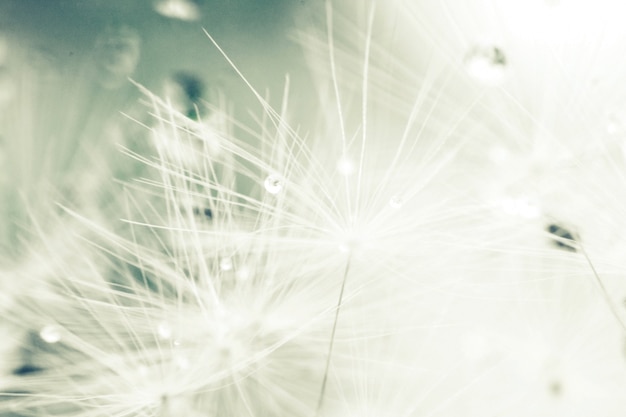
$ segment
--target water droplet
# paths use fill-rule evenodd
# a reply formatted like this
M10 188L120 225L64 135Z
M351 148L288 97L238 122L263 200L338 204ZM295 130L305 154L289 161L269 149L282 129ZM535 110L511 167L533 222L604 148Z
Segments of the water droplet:
M504 78L507 60L503 52L499 47L492 45L480 45L472 48L466 56L464 61L466 70L470 76L483 83L493 85L500 83Z
M159 336L162 340L167 340L171 338L172 336L172 330L169 324L167 323L160 323L157 329L157 332Z
M395 209L398 209L402 207L404 203L404 199L399 195L393 195L389 201L389 206Z
M267 192L271 194L277 194L281 192L283 188L283 182L280 176L276 174L271 174L266 178L264 182L264 186Z
M616 135L623 132L624 130L623 122L620 119L616 114L612 114L608 116L608 118L606 128L607 133L610 135Z
M185 356L181 355L177 355L174 360L177 367L181 370L185 370L189 368L190 364L190 363L189 359Z
M536 202L526 197L519 197L515 198L511 197L506 197L499 201L498 204L503 212L509 215L518 216L527 219L531 219L539 217L542 213L540 205Z
M239 266L236 272L236 277L237 279L242 281L246 281L250 278L251 272L250 273L250 268L244 265L240 267Z
M220 262L220 269L223 271L229 271L233 269L233 262L231 258L222 258Z
M345 176L349 176L353 174L355 169L354 164L350 159L346 157L342 157L337 163L337 169L340 174Z
M42 340L48 343L52 344L56 343L60 341L62 337L62 330L60 326L54 325L47 325L41 329L39 334Z

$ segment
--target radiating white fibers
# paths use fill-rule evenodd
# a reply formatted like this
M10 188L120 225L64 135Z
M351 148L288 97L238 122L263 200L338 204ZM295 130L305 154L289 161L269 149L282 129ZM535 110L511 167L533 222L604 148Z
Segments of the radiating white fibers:
M583 2L469 0L457 6L429 0L422 2L338 3L303 12L294 38L302 45L311 80L304 84L287 75L283 92L267 94L248 82L247 74L255 69L240 67L207 28L207 42L217 49L257 100L244 123L233 115L234 96L206 102L168 84L163 98L138 82L131 83L143 96L140 108L124 114L132 129L116 125L123 156L143 166L118 181L124 184L102 210L88 198L62 199L55 210L30 212L29 245L2 272L1 335L7 335L0 362L0 415L90 416L416 417L505 415L510 416L621 416L626 405L624 248L622 209L624 186L623 106L626 88L618 82L624 58L616 53L626 32L616 17L621 8L615 1ZM104 90L115 88L137 66L139 40L134 32L126 39L134 54L97 68L105 71ZM186 2L156 2L160 14L185 20L199 18L199 10L189 17L163 7Z

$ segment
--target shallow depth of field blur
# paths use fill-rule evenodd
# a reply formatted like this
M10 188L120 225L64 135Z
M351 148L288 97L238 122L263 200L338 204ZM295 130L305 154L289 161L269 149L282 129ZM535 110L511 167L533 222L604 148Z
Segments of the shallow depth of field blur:
M626 74L624 7L618 0L445 0L335 1L173 0L0 0L0 416L104 416L393 417L483 416L618 417L626 410Z

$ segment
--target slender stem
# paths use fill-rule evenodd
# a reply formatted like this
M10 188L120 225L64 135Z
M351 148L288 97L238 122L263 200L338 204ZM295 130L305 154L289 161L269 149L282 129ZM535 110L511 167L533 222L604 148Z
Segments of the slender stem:
M342 283L336 308L334 320L332 329L327 357L325 367L324 375L321 386L320 393L315 414L315 417L318 417L323 404L327 382L329 370L332 354L337 326L340 309L341 309L344 292L350 267L351 256L347 261L344 273Z
M602 295L611 312L617 321L624 331L626 331L626 324L617 310L612 300L608 294L608 292L595 267L580 241L580 238L573 240L578 243L578 247L579 247L587 262L593 274L595 282L599 288Z

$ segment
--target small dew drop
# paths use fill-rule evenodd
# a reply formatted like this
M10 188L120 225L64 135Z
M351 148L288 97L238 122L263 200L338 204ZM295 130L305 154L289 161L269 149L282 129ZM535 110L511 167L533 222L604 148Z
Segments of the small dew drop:
M492 45L480 45L472 48L466 56L464 62L467 73L476 80L488 85L495 85L501 82L504 77L506 68L507 60L503 52L499 47Z
M509 215L516 216L527 219L531 219L538 218L542 213L541 207L538 203L527 197L519 197L515 198L511 197L501 199L498 204L503 212Z
M60 341L62 337L62 330L59 326L55 325L47 325L41 329L39 334L42 340L43 340L47 343L52 344L56 343Z
M233 269L233 263L231 258L222 258L220 261L220 269L223 271L229 271Z
M266 178L264 182L264 186L267 192L275 195L279 193L283 190L284 185L281 177L276 174L271 174Z
M190 365L190 361L189 360L186 356L179 355L177 356L176 356L174 360L176 365L180 370L184 370L188 369Z
M404 204L404 200L402 196L398 195L393 195L389 201L389 206L392 208L397 209L401 208Z
M157 329L157 332L159 336L162 340L167 340L171 338L172 336L172 330L169 324L167 323L160 323Z
M244 265L240 267L239 267L236 272L236 278L241 281L247 281L250 277L251 273L249 267L248 267Z
M615 114L611 114L608 118L606 126L606 130L609 135L613 136L623 132L623 124L619 117Z
M342 157L337 163L337 169L340 174L344 176L349 176L353 174L355 169L354 164L350 159L346 157Z

